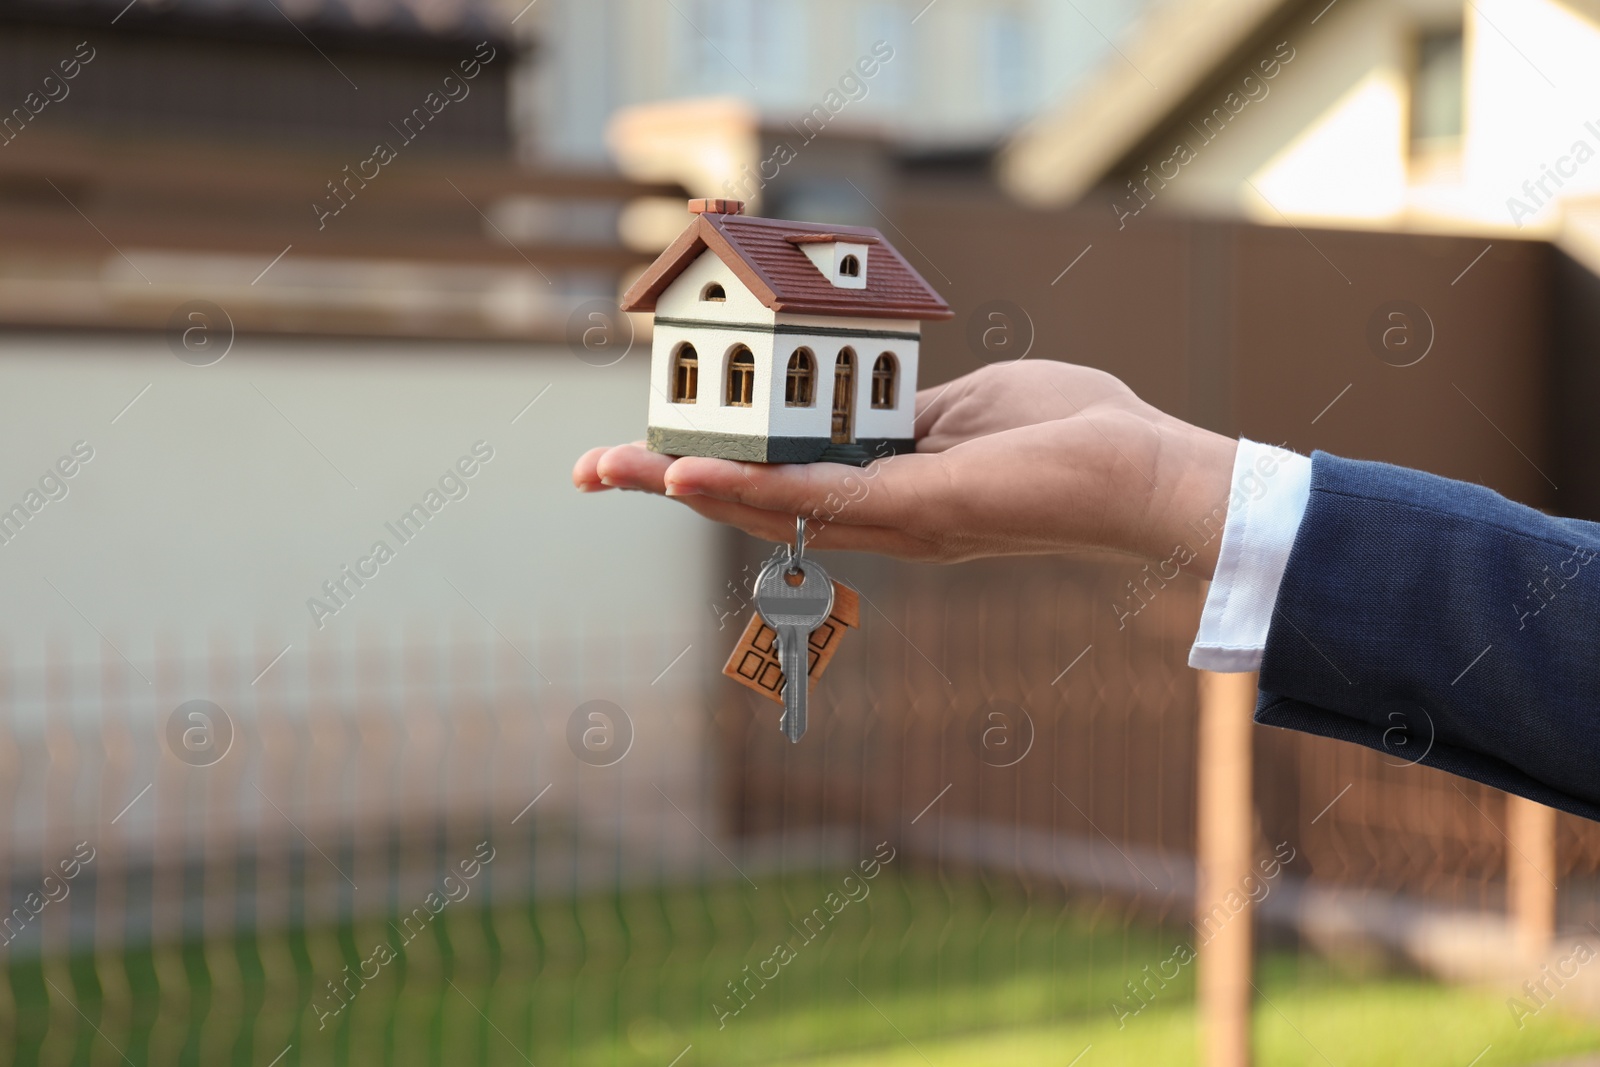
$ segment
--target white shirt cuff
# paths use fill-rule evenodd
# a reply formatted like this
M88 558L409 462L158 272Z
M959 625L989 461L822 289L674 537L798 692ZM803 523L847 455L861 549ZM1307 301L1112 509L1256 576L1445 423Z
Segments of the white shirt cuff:
M1188 658L1191 667L1223 672L1246 672L1260 668L1272 614L1294 540L1308 504L1312 464L1308 457L1241 438L1237 449L1217 568L1205 602L1198 632Z

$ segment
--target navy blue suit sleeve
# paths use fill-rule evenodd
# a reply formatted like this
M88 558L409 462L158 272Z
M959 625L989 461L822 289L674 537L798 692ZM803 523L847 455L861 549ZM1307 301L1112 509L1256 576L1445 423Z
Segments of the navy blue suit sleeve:
M1385 753L1389 762L1430 765L1592 819L1600 820L1600 524L1550 517L1480 487L1390 465L1342 459L1314 453L1310 497L1279 591L1261 667L1257 721L1362 744Z

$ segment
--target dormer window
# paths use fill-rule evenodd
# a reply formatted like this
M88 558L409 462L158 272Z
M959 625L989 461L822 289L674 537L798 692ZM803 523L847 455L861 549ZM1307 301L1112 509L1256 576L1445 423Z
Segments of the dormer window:
M872 235L852 233L797 233L784 236L786 241L800 249L822 275L836 288L861 290L868 288L869 247L880 239Z
M720 283L712 282L705 286L701 294L702 301L719 302L726 302L726 292L724 288Z

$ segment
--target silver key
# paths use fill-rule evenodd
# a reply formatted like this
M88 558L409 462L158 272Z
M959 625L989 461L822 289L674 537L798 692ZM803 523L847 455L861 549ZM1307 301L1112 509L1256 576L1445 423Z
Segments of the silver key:
M797 554L785 559L774 560L764 568L757 580L755 604L764 622L776 632L780 665L784 678L783 694L785 711L780 725L787 738L797 744L806 729L809 657L808 636L825 622L832 610L834 595L832 581L820 564ZM791 578L798 578L798 584L791 584Z

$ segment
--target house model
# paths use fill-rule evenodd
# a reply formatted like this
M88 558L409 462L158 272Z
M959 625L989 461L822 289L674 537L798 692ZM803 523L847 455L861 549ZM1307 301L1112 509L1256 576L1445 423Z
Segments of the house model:
M740 200L689 200L692 222L623 296L623 311L654 313L647 444L654 452L772 463L830 461L863 464L882 455L913 450L916 385L921 321L953 317L948 305L876 230L744 216Z

